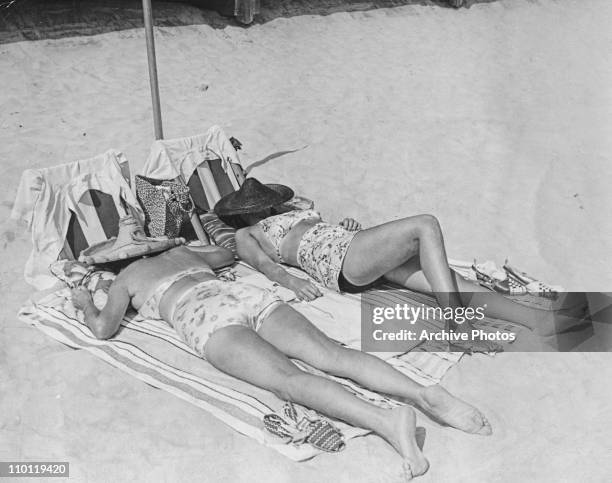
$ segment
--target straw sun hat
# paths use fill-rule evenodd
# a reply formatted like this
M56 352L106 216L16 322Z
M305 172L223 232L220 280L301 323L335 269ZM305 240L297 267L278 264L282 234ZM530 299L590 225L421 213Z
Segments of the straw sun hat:
M293 190L286 186L278 184L263 184L254 178L247 178L244 182L240 189L221 198L217 203L214 208L215 213L221 216L246 214L261 211L283 203L291 199L294 195Z
M79 261L89 265L106 263L133 258L160 252L184 244L185 238L157 238L147 237L138 223L132 216L123 216L119 222L119 227L118 236L102 242L93 245L82 251L79 257Z

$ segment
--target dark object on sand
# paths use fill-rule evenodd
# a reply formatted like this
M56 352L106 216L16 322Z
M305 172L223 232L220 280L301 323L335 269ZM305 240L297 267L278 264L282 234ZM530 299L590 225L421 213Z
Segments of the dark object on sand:
M236 151L241 150L242 148L242 143L237 139L231 136L229 140L232 145Z
M294 192L289 187L278 184L268 184L264 185L254 178L247 178L240 189L225 196L218 201L214 208L215 213L221 217L226 216L258 212L281 204L289 200L294 196Z
M255 15L260 14L260 0L191 0L191 3L207 8L210 8L217 11L222 15L230 17L235 17L238 22L244 25L247 25L253 22Z

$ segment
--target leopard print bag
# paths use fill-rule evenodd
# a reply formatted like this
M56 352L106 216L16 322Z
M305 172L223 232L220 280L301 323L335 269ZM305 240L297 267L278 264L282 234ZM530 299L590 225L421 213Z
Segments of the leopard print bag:
M188 187L181 180L159 180L139 175L135 175L135 181L137 198L145 214L145 231L148 236L157 237L166 236L171 238L178 237L183 223L188 220L194 208Z

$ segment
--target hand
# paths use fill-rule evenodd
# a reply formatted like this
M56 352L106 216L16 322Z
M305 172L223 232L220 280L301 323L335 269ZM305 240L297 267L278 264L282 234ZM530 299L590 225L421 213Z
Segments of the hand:
M318 288L314 284L307 280L296 277L292 277L289 283L289 288L295 293L297 297L301 300L311 301L320 296L322 296L322 294Z
M339 224L347 230L350 231L357 231L362 229L361 224L355 220L351 218L346 218L339 223Z
M71 294L73 305L79 310L84 311L87 306L93 305L93 299L91 294L87 288L81 286L71 290Z
M227 269L217 274L217 278L221 280L228 281L234 281L238 278L235 271L231 269Z

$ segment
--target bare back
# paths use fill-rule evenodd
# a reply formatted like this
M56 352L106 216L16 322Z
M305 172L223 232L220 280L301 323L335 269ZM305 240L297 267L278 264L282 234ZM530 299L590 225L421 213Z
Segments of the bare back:
M195 268L210 269L216 268L227 264L227 255L220 253L217 247L213 247L209 250L194 251L185 247L178 247L152 257L144 258L134 262L119 274L115 282L124 285L131 299L131 305L138 310L142 305L161 283L184 271ZM207 278L214 279L214 275L201 274L199 278L203 275Z

